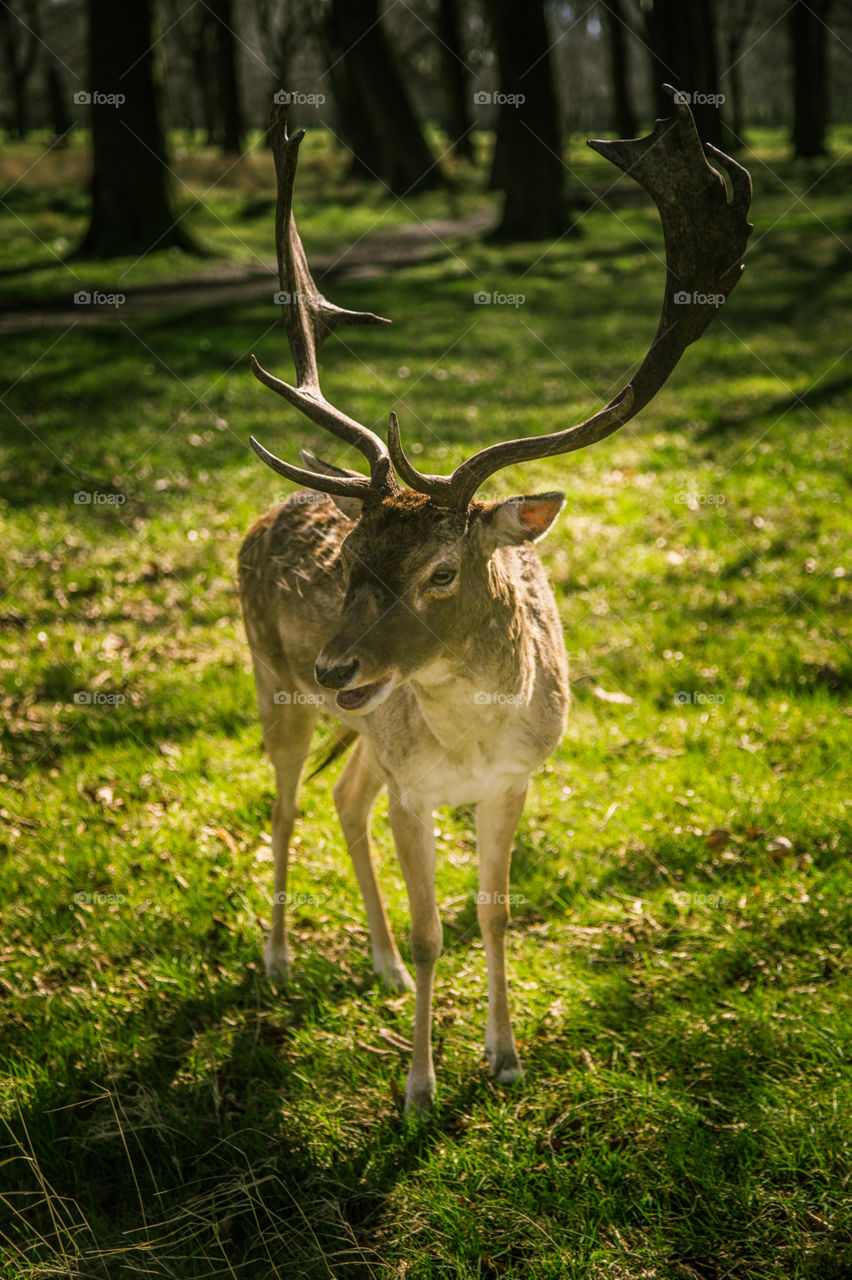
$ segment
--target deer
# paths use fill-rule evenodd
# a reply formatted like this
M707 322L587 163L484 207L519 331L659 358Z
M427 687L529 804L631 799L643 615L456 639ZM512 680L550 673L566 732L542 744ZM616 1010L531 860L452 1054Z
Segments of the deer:
M567 500L561 491L481 501L475 497L485 481L504 467L567 453L602 441L634 417L664 385L688 345L697 340L739 279L750 223L751 180L745 168L711 145L702 146L685 97L669 87L673 111L644 138L587 144L644 187L659 208L666 255L666 283L657 333L639 368L610 402L583 421L549 434L488 444L445 476L418 472L403 448L397 414L390 412L387 441L330 403L320 389L317 354L326 337L343 326L388 324L382 316L339 308L323 296L312 277L292 209L298 152L305 131L288 134L285 110L275 112L271 128L278 189L275 229L283 319L296 372L295 386L280 380L251 357L253 375L314 423L361 454L370 473L343 468L301 449L301 466L280 459L251 436L250 445L271 470L302 487L254 522L239 552L239 590L266 749L274 766L276 793L270 826L275 888L263 962L269 979L285 983L290 969L286 911L288 860L300 781L319 717L331 720L337 752L350 751L332 794L366 910L374 972L392 993L414 991L412 1050L405 1091L405 1113L428 1113L437 1091L431 1037L433 993L443 934L436 898L435 810L442 805L475 807L478 866L477 916L486 959L487 1003L484 1055L494 1081L509 1085L523 1076L510 1016L506 962L511 851L532 774L555 749L564 731L570 700L568 665L560 614L535 545L550 529ZM409 903L412 979L399 952L373 865L369 815L382 788L388 792L388 819Z

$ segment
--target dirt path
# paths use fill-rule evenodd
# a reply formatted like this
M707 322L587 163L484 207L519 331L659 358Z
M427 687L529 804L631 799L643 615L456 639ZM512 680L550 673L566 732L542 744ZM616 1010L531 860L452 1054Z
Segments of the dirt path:
M275 262L271 258L267 264L249 267L236 263L213 263L204 272L171 281L126 287L122 304L68 304L66 300L46 299L43 304L7 310L0 315L0 336L71 325L101 325L119 319L125 321L200 307L222 306L270 297L278 287ZM396 269L446 255L445 237L480 235L493 221L493 212L485 209L461 219L440 219L406 225L390 233L369 235L351 246L327 255L312 255L311 266L317 280L359 278L384 275Z

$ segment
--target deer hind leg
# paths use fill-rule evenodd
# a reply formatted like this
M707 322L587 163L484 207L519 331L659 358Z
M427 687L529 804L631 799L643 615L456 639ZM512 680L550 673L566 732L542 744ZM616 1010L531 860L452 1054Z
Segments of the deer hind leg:
M486 955L488 986L488 1014L484 1051L492 1074L501 1083L511 1083L523 1077L523 1071L517 1052L509 1013L505 953L505 937L510 917L508 900L511 850L515 831L523 809L526 793L526 785L522 790L509 792L492 800L480 802L477 809L477 834L479 861L479 888L477 912Z
M264 960L267 976L276 981L285 981L289 973L289 956L286 921L287 879L289 850L296 810L296 796L304 762L308 753L318 714L317 706L297 700L297 687L288 669L279 661L273 666L255 654L254 669L264 742L275 769L276 795L272 813L272 850L274 862L274 888L271 913L271 926L264 950Z
M415 1011L412 1062L407 1079L405 1109L407 1113L427 1110L434 1100L435 1080L431 1043L432 1006L435 968L442 949L442 928L435 898L435 854L432 811L421 807L412 810L391 790L389 801L389 818L408 893L411 923L411 951L415 972Z
M374 970L390 990L397 992L414 989L414 984L400 957L389 923L385 906L377 880L372 858L369 831L369 816L374 802L384 783L370 743L365 737L359 737L333 790L334 800L362 895L369 925Z

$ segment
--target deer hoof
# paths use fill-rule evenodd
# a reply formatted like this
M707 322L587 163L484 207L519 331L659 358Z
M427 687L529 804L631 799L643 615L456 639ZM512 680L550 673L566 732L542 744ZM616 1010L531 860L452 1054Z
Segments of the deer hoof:
M500 1084L511 1084L523 1079L524 1072L514 1045L502 1051L486 1047L485 1056L488 1062L491 1076Z
M400 994L407 992L414 992L415 985L407 969L400 959L398 958L385 962L374 961L374 970L381 978L386 989L391 993Z
M431 1079L414 1085L409 1081L406 1087L406 1094L404 1111L406 1116L416 1117L428 1115L434 1107L435 1081Z
M290 966L289 954L286 946L274 945L268 940L264 950L264 963L266 975L271 981L281 984L285 983L289 980Z

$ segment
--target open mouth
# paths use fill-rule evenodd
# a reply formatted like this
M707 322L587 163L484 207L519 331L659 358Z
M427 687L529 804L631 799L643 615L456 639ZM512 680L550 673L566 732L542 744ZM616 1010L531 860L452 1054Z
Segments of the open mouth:
M336 696L337 705L343 710L356 711L365 709L385 690L389 692L394 673L390 672L383 678L372 683L349 689L339 691Z

